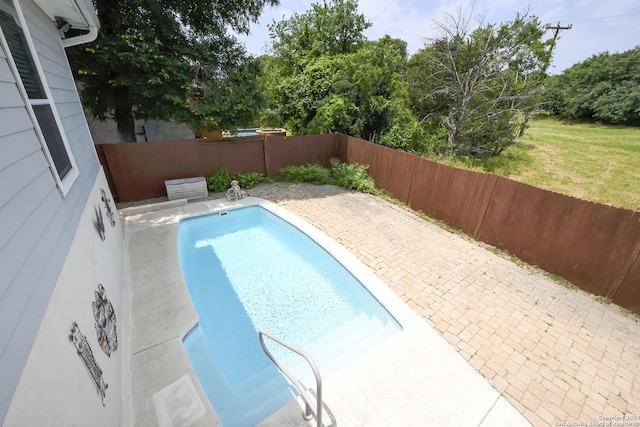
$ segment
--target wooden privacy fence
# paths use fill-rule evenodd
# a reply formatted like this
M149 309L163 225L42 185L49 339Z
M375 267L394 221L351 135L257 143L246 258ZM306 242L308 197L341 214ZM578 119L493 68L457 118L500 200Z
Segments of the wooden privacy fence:
M385 188L391 196L452 226L479 240L506 251L546 271L565 278L586 291L612 299L616 304L640 314L640 213L585 201L533 187L497 176L462 170L432 162L413 155L340 134L310 136L245 138L224 142L193 140L98 145L97 150L113 192L122 202L165 196L164 180L197 176L210 176L218 167L234 172L259 172L272 178L280 168L292 164L299 165L317 162L327 165L331 156L350 163L368 164L370 173L379 188Z
M586 291L612 299L614 303L640 314L640 213L585 201L534 187L497 176L457 169L351 137L342 136L347 146L346 161L354 163L369 164L369 172L379 186L388 190L391 196L452 226L479 240L506 251L546 271L565 278Z
M338 134L285 137L281 136L236 138L218 141L197 139L138 143L100 144L96 146L99 158L103 166L115 198L122 202L134 201L165 196L166 192L164 184L164 180L200 176L209 177L216 169L224 168L231 172L257 172L270 177L276 176L279 168L292 164L302 165L307 163L320 162L328 166L330 158L338 156L338 146L340 138Z

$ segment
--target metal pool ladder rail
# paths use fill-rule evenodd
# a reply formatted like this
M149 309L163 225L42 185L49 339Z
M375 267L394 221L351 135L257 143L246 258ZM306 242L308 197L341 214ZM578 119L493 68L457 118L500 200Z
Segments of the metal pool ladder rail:
M322 380L317 366L308 353L266 332L259 330L259 336L260 342L263 349L266 354L280 370L292 383L296 387L305 403L305 410L302 415L305 420L311 420L312 416L315 417L318 427L322 425ZM310 366L315 377L317 393L316 404L316 410L313 410L311 398L300 382L284 367L280 364L268 350L264 342L264 336L265 336L303 357Z

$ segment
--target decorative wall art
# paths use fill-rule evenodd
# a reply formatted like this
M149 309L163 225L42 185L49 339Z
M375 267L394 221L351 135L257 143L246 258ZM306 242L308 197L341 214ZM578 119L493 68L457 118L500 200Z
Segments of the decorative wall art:
M115 216L115 211L111 206L112 201L111 200L107 195L105 190L101 187L101 198L105 205L106 213L112 227L116 225Z
M98 284L98 289L95 293L95 301L92 302L94 317L96 322L95 326L98 342L103 351L110 357L111 353L118 349L118 344L116 326L116 316L111 302L106 297L106 293L102 284Z
M96 210L96 224L95 224L102 241L106 240L105 227L102 212L100 207L99 206Z
M103 406L105 406L104 400L106 396L106 390L109 386L104 381L101 368L98 365L94 357L90 346L85 335L83 335L76 321L74 321L72 325L71 332L69 338L74 344L77 350L78 354L82 359L85 365L88 369L96 385L97 390L101 397Z

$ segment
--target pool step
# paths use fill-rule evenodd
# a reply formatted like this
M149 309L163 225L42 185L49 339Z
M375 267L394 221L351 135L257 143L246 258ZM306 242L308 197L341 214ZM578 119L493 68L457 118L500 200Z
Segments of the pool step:
M396 333L401 329L396 324L390 325L383 325L377 320L373 320L364 314L360 314L351 321L346 323L317 339L311 344L303 347L311 356L319 367L321 375L325 378L360 356L382 341ZM277 359L308 388L315 388L315 379L309 366L303 358L289 351L288 356ZM274 347L269 346L270 350Z
M320 366L321 373L325 377L330 375L367 352L380 342L400 331L399 326L383 325L377 320L373 320L365 316L358 316L357 319L320 338L309 351ZM308 385L311 378L305 378L303 384Z
M238 425L255 425L269 416L295 398L294 391L285 378L278 372L274 372L277 368L273 366L262 370L227 392L221 399L226 400L235 404L244 411L242 418L247 422L238 423ZM236 411L233 415L237 420L239 412Z
M230 384L224 374L220 371L213 354L202 331L198 325L185 340L185 347L203 386L209 383L210 389L204 389L223 425L229 418L238 423L240 410L243 425L252 425L257 424L293 399L297 392L266 356L262 353L266 361L258 371L248 376L238 383ZM305 348L318 365L324 379L372 348L375 344L398 332L391 326L385 326L361 313L350 321L319 338ZM281 362L308 388L315 388L315 379L306 361L293 353L281 358ZM269 346L273 350L277 343ZM354 348L354 342L360 343Z
M292 400L293 396L285 379L280 376L276 367L269 362L267 366L238 385L230 384L219 368L213 354L201 329L198 326L192 330L184 341L186 351L197 374L201 384L222 424L255 425Z

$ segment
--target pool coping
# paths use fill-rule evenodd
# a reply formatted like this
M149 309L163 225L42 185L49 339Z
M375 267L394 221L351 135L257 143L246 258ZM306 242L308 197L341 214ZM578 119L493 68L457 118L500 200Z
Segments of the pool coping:
M248 197L239 201L213 200L174 205L161 210L131 214L126 217L125 236L127 253L131 251L132 234L154 229L166 247L147 242L160 257L140 267L139 254L131 253L135 267L130 273L136 288L147 289L142 281L152 278L166 280L159 289L170 294L167 299L180 310L169 307L178 323L160 319L171 324L154 337L154 331L146 323L136 324L141 314L136 310L157 310L145 304L150 295L132 293L130 314L132 319L130 367L131 394L130 398L130 425L161 425L172 416L158 412L158 396L170 396L172 387L179 394L176 398L185 399L184 375L193 384L197 394L188 396L192 410L184 420L185 425L220 425L182 346L182 338L197 324L198 318L179 270L177 255L177 233L180 220L255 205L261 206L287 221L321 245L358 279L402 326L402 331L355 360L346 367L324 379L325 420L350 425L372 424L381 425L410 425L416 423L427 425L459 424L470 425L492 425L491 421L511 420L513 425L530 425L484 378L415 312L354 255L313 225L287 210L264 199ZM259 425L310 425L300 417L301 403L296 399L265 420ZM141 334L150 339L140 343ZM140 334L139 326L148 333Z

